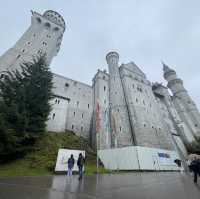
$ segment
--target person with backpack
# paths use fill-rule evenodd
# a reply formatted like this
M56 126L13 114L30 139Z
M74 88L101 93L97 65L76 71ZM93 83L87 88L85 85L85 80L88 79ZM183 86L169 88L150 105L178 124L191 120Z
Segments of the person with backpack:
M193 161L191 163L190 167L194 174L194 183L197 183L197 178L199 174L200 176L200 160L195 157Z
M81 180L83 176L83 167L85 162L85 158L83 157L82 153L80 153L78 159L77 164L79 171L79 180Z
M75 161L72 153L70 157L70 159L69 157L67 164L68 162L68 170L67 174L70 178L72 176L72 172L74 165Z

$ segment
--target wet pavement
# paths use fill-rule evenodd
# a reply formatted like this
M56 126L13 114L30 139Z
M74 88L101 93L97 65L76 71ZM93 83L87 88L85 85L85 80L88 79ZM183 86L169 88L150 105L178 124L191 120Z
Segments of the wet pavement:
M171 173L137 173L115 174L85 176L81 182L78 181L78 176L74 176L70 179L64 175L40 177L10 177L8 178L0 177L0 199L101 199L112 199L110 198L119 199L174 199L172 198L181 199L200 199L200 178L199 181L199 185L193 185L192 176L179 173L173 172Z

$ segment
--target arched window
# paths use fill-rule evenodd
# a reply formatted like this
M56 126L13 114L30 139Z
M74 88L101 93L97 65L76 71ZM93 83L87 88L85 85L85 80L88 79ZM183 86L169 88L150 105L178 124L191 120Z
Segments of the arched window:
M45 46L47 46L47 43L45 42L41 43Z
M54 121L55 115L55 113L54 112L52 118Z
M53 29L55 32L59 31L59 29L60 28L56 27Z
M104 91L106 91L106 86L104 86Z
M50 29L51 26L50 23L47 22L44 24L45 28Z
M67 83L65 83L65 87L69 87L69 84Z
M22 56L20 55L18 55L17 58L18 59Z
M41 20L38 16L36 19L38 23L41 23Z

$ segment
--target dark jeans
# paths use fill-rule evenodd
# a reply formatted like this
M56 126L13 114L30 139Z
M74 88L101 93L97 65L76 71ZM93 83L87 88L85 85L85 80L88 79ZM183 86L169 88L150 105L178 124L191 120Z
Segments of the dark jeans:
M82 179L83 175L83 166L78 166L79 172L79 179Z
M198 172L194 172L194 183L197 183L197 180Z

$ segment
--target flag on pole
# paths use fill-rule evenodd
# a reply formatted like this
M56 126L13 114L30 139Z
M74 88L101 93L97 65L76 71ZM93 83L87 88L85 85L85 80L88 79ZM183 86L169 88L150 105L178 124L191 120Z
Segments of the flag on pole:
M97 100L96 115L96 140L97 154L97 163L96 161L97 165L97 173L99 172L98 170L99 166L99 162L98 151L100 148L100 105L98 101Z
M99 102L97 102L96 115L96 133L99 133L100 129L100 120L101 122L100 115L100 106Z

